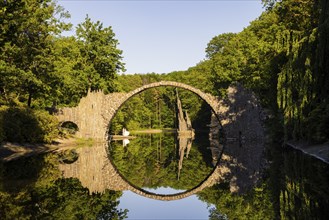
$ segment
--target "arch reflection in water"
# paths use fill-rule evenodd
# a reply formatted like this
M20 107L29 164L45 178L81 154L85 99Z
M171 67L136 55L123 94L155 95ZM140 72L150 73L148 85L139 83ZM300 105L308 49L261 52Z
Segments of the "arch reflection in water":
M210 144L208 138L204 138L197 136L193 142L191 138L184 137L171 133L161 133L159 134L150 134L138 135L136 139L131 139L129 144L124 147L120 141L111 141L109 148L109 154L112 162L118 171L127 182L134 187L142 189L147 193L159 194L157 191L158 188L167 188L175 190L175 192L190 191L200 186L205 187L204 182L214 170L213 162L214 156L209 148Z
M108 143L96 143L91 147L78 148L76 151L79 155L78 160L71 164L59 164L59 167L64 177L69 178L71 177L78 178L83 186L89 189L90 193L97 192L103 193L107 189L121 191L129 190L137 194L150 198L160 200L173 200L185 198L196 193L209 186L211 186L217 182L219 177L219 171L217 167L212 174L203 182L197 187L190 191L182 190L182 193L167 195L157 195L156 193L152 193L153 189L149 191L144 190L134 186L129 183L118 173L116 168L113 165L108 158L108 152L107 151ZM118 148L124 149L121 142L116 142ZM183 166L183 170L187 167L184 159ZM193 146L191 152L195 152ZM167 141L163 138L163 143ZM131 146L132 140L131 143L126 146ZM213 169L209 165L210 170ZM156 139L151 136L150 138ZM173 178L176 179L177 175ZM183 177L183 171L181 175Z
M68 178L72 177L74 178L78 178L83 186L88 188L91 193L101 193L108 189L119 191L127 190L129 188L128 184L124 181L122 179L108 159L106 148L108 143L99 142L90 147L83 147L76 149L77 154L79 155L78 160L71 164L59 164L59 168L61 171L64 177Z

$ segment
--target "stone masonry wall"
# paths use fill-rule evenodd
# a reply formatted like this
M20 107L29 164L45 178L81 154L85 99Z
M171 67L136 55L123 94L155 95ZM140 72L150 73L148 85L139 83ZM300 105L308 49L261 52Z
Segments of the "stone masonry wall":
M123 103L135 95L145 90L152 88L163 86L171 86L186 89L198 95L208 103L213 110L217 103L217 99L211 95L203 92L200 90L185 84L176 82L166 81L159 82L148 84L134 90L128 93L113 93L105 95L101 92L89 92L87 96L82 98L78 106L73 108L63 108L58 110L57 117L61 122L68 121L74 122L79 128L78 136L82 137L106 140L110 122Z
M219 100L216 111L219 116L222 128L225 132L225 137L224 150L220 161L218 167L222 175L221 179L230 182L230 188L231 192L242 193L252 188L258 181L265 163L264 156L266 140L265 141L264 112L260 105L259 101L252 92L248 91L238 84L238 85L229 87L227 91L228 97L224 100ZM214 128L212 131L212 136L218 136L218 130L216 124L219 124L217 119L214 115L212 118L212 124Z
M99 142L92 147L79 148L75 151L80 155L77 161L71 164L60 164L59 167L64 177L69 178L71 177L78 178L83 186L88 188L91 193L101 193L108 189L119 191L129 190L139 195L153 199L167 201L172 200L176 200L184 198L194 194L214 184L218 181L218 172L214 172L202 183L197 187L189 191L177 194L166 195L162 195L151 193L130 185L117 171L108 158L106 148L108 147L107 143Z
M202 190L204 188L223 181L230 181L231 192L243 192L249 189L256 183L259 178L263 164L263 157L265 142L265 129L263 126L263 113L258 100L252 93L244 89L241 85L233 86L228 89L228 98L224 100L219 99L187 85L173 82L160 82L147 85L128 93L113 93L105 96L102 92L89 93L87 97L83 98L78 106L74 108L65 108L61 109L57 117L62 121L71 121L77 124L80 129L79 135L85 137L99 138L103 140L108 128L108 124L123 103L131 97L149 88L153 88L159 86L175 86L187 89L197 94L207 102L211 106L215 113L212 118L212 123L210 137L212 143L211 148L215 155L221 153L224 147L224 152L216 168L206 181L196 188L190 191L175 195L159 195L150 193L134 187L127 182L120 176L107 157L107 143L99 144L95 147L78 149L79 157L78 161L72 164L64 165L59 166L65 177L75 177L79 178L83 186L88 187L91 192L102 192L106 189L119 190L130 190L140 195L154 199L165 200L172 200L184 198Z
M113 115L116 110L117 106L121 104L121 101L125 94L126 93L113 93L106 95L102 92L89 92L87 96L82 98L78 106L71 108L63 108L58 110L57 117L60 122L69 121L73 122L78 125L79 130L77 134L78 137L90 138L99 139L104 139L104 137L108 123L107 119L106 114L111 114Z

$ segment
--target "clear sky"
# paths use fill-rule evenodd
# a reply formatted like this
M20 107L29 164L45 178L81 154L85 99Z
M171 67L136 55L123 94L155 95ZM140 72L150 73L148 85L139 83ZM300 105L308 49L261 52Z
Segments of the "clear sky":
M107 0L58 0L58 3L64 7L71 15L70 21L74 26L84 21L87 13L93 21L101 21L105 27L111 26L119 42L119 49L123 50L123 61L127 70L125 73L166 73L178 70L185 70L197 64L205 58L205 49L208 43L213 37L225 32L240 32L253 20L260 16L263 10L261 0L214 0L210 1L202 0L146 0L142 1L136 0L123 0L119 1Z

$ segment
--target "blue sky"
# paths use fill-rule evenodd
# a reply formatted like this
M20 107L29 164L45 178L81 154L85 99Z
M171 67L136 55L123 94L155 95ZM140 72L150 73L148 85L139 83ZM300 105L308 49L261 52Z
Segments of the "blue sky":
M209 213L209 208L214 206L209 206L205 203L199 200L195 194L191 196L180 200L168 201L163 201L150 199L136 194L132 192L128 191L124 191L123 196L120 198L120 202L118 208L123 210L128 208L128 219L135 219L143 220L147 219L180 220L203 220L208 219ZM161 188L160 191L165 189ZM161 194L161 192L157 192Z
M262 13L263 9L260 0L242 0L238 1L234 0L191 1L185 0L150 0L146 1L130 0L115 1L111 0L60 0L57 2L70 12L71 18L69 21L75 25L84 21L87 13L93 21L101 21L105 27L111 26L119 42L119 49L123 50L123 61L127 70L125 74L138 73L166 73L178 70L185 70L197 64L205 58L205 49L208 43L213 37L222 33L231 32L239 32Z

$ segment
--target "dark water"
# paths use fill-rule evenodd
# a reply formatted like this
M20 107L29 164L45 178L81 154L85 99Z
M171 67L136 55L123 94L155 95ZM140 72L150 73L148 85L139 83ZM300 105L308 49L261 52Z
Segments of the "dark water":
M121 219L125 217L133 219L329 219L329 167L324 163L305 155L298 151L278 146L270 146L268 152L269 166L264 172L263 177L255 187L245 194L237 195L230 193L229 186L225 181L207 188L193 195L183 199L171 201L161 201L144 197L130 191L125 190L115 178L108 164L107 152L104 145L85 147L60 153L53 153L26 158L0 164L0 219ZM174 135L144 135L132 140L125 147L121 141L113 142L109 148L114 166L130 184L152 193L163 194L172 194L189 191L199 185L214 169L213 158L206 139L196 137L192 144L187 158L187 147L181 164L180 161L179 142ZM120 188L124 191L112 191Z

